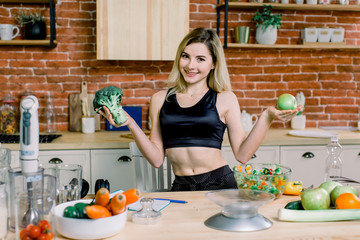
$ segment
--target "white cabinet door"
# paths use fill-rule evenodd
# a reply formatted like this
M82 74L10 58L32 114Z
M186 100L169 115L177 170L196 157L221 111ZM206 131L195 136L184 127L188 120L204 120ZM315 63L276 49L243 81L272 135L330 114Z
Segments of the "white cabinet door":
M132 163L129 149L107 149L105 150L91 150L91 158L92 178L92 182L91 186L95 187L95 183L97 179L107 179L110 184L110 191L112 192L120 189L125 190L135 188L135 170ZM91 189L93 193L95 189Z
M62 160L64 164L78 164L82 166L83 167L82 178L86 180L90 185L91 183L90 158L90 151L88 150L42 150L40 151L39 152L39 163L43 163L44 164L49 163L50 160L54 158L58 158Z
M359 181L360 181L360 173L359 175L360 167L360 145L342 145L343 149L340 157L342 161L342 175L349 178Z
M292 168L292 173L290 179L294 181L299 180L303 182L304 187L309 187L312 183L316 188L324 181L325 171L325 161L327 157L327 151L325 146L280 146L280 164Z
M279 146L260 146L258 149L249 161L248 163L279 163ZM224 158L228 161L230 168L232 168L235 166L240 164L235 158L232 151L231 147L223 147L222 150L222 154Z

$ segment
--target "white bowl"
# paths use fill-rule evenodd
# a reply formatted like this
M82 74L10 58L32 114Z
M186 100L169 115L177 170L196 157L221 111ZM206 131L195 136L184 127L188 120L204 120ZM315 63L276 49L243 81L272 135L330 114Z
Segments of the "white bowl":
M92 199L87 199L85 200L81 200L66 202L56 206L55 209L55 218L56 228L57 232L66 237L76 239L100 239L109 237L114 235L120 232L125 225L127 218L127 210L121 214L109 217L97 219L85 219L67 218L63 216L64 209L68 206L74 206L78 202L90 203Z

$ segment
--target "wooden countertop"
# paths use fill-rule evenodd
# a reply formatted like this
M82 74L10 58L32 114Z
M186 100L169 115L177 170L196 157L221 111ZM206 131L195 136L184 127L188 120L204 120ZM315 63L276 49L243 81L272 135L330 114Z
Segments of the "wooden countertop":
M220 207L214 203L206 199L204 195L206 192L199 192L167 192L143 193L147 197L156 197L186 200L188 204L180 204L172 203L161 211L162 215L160 222L154 225L137 225L131 221L132 211L128 215L128 219L124 228L116 235L106 239L111 240L119 239L134 240L167 240L201 239L222 240L257 239L261 240L268 239L354 239L360 239L359 221L318 222L282 222L277 219L277 215L278 209L284 207L286 203L299 199L299 196L282 196L276 200L261 207L258 212L273 222L272 227L268 229L254 232L231 232L216 230L208 227L204 225L204 221L210 217L220 212ZM55 239L66 239L59 236Z
M56 139L51 143L44 143L39 146L40 150L65 150L88 149L114 149L129 148L129 142L134 140L128 137L129 132L113 131L100 131L92 134L84 134L80 132L59 132L56 134L62 134L62 136ZM270 129L267 134L262 144L264 146L283 145L287 146L306 145L324 145L328 143L329 139L327 138L320 138L298 137L289 135L288 133L291 129ZM360 131L336 131L339 135L340 144L360 144ZM3 146L12 150L20 150L20 144L2 144ZM223 146L229 146L227 135L225 135L224 138ZM305 130L320 131L325 131L325 130L313 128L310 128Z

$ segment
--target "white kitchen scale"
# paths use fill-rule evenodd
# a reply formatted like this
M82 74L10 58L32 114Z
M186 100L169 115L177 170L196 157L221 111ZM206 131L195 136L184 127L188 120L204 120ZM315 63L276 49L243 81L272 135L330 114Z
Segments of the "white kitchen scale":
M214 229L228 231L257 231L267 229L271 227L273 223L262 215L258 213L258 208L264 204L274 200L276 198L273 194L262 191L242 189L229 189L227 190L219 190L206 193L205 197L211 201L222 207L221 212L216 214L205 221L206 226Z

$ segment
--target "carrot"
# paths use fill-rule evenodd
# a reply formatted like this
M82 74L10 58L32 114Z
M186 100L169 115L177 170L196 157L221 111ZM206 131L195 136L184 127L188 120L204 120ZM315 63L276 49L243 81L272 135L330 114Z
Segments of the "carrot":
M141 194L140 190L139 190L135 188L127 190L126 191L122 193L125 195L126 199L126 205L136 202L141 196Z
M97 192L95 198L95 205L99 205L105 207L106 207L109 202L110 197L109 196L110 194L108 189L106 188L100 188Z
M86 206L85 209L88 217L92 219L96 219L100 218L109 217L111 216L111 214L107 208L99 205L88 205L90 206Z
M111 203L111 210L113 215L116 215L121 213L125 211L126 209L126 201L127 203L126 196L122 193L118 193L112 198Z

